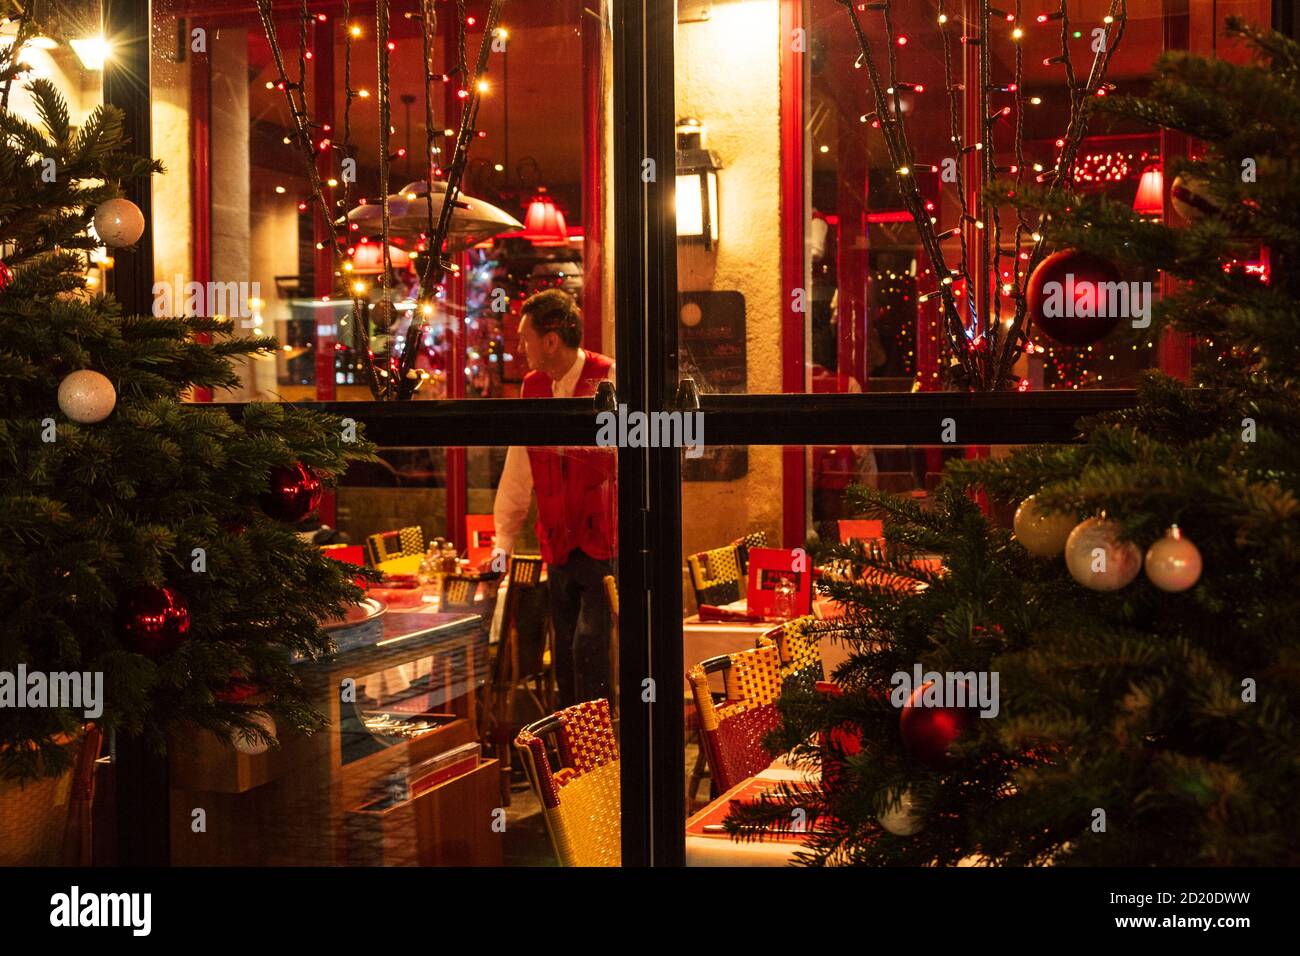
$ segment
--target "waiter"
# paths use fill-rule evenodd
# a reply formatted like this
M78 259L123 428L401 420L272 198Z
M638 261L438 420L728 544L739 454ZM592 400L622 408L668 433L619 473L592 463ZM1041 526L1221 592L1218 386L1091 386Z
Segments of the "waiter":
M609 448L509 447L495 500L494 517L496 536L493 558L511 552L529 511L532 492L538 497L536 532L547 568L550 609L555 638L555 666L561 707L610 695L610 614L602 579L612 574L617 548L616 450ZM613 379L614 365L609 357L581 348L582 316L574 298L562 289L548 289L532 296L522 305L518 344L530 370L522 383L521 398L593 397L601 380Z

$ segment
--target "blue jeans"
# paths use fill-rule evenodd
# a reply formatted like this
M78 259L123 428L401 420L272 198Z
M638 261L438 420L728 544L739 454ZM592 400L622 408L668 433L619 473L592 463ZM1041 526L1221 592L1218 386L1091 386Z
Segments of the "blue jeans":
M565 707L585 701L611 696L610 658L611 622L603 578L613 573L613 561L594 559L580 549L572 552L563 565L548 565L548 586L551 616L555 639L554 660L560 707Z

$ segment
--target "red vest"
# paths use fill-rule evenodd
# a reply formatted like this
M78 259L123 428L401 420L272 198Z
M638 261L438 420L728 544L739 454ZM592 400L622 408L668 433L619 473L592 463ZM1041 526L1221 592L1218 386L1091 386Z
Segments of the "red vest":
M617 552L617 460L615 448L566 448L561 452L552 447L527 447L538 507L536 530L543 558L548 564L563 565L574 550L580 549L593 558L604 560L613 558ZM587 350L586 357L573 397L593 397L599 382L605 380L612 365L611 358ZM523 379L521 398L553 398L551 379L540 371L532 371Z

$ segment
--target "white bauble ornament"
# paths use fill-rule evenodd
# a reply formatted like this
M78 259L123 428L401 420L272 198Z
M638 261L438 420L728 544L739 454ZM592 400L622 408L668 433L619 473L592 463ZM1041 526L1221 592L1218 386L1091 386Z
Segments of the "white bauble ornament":
M1096 591L1111 591L1120 589L1130 583L1142 568L1142 554L1131 542L1118 541L1119 524L1104 517L1083 520L1070 534L1065 545L1065 558L1069 571L1078 583Z
M259 738L245 738L237 731L232 731L230 741L233 747L239 752L246 755L253 756L264 754L269 750L269 743ZM265 712L259 712L250 715L250 719L265 730L267 734L274 738L277 731L276 725L271 715Z
M909 788L901 795L898 803L879 816L879 822L884 829L892 834L900 836L912 836L924 828L924 816L918 802Z
M1202 559L1199 551L1193 543L1183 536L1179 528L1175 525L1170 527L1165 536L1157 541L1148 549L1145 559L1145 570L1148 577L1156 587L1168 592L1182 592L1194 586L1199 579L1202 569Z
M145 225L144 217L139 207L128 199L118 198L105 201L96 208L93 219L95 231L105 245L112 247L130 246L139 240L143 233Z
M110 380L100 373L92 370L80 370L65 376L58 389L57 398L60 408L67 417L79 423L95 423L103 420L112 412L116 401L116 392Z
M1206 182L1197 176L1178 175L1171 186L1170 197L1172 207L1177 214L1188 222L1195 222L1220 212L1217 205L1210 199Z
M1037 506L1035 496L1031 495L1022 502L1015 513L1013 524L1015 538L1032 554L1038 557L1051 557L1061 554L1067 539L1077 520L1066 514L1045 512Z

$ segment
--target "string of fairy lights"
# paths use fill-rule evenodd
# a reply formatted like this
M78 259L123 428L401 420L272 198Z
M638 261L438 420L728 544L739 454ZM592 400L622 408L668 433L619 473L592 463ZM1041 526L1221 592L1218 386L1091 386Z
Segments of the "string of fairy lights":
M490 0L474 68L470 73L466 54L467 30L476 20L466 15L464 0L457 0L457 65L442 74L433 72L432 39L438 27L432 0L421 0L420 12L407 12L405 18L422 20L422 67L426 134L424 191L429 218L423 239L426 252L419 270L419 295L406 332L379 364L372 348L358 281L345 286L352 301L352 319L362 345L362 363L372 396L379 400L409 400L425 379L414 368L444 278L458 269L443 253L473 141L483 135L476 127L492 41L505 0ZM355 252L348 233L358 228L353 222L342 237L336 224L339 209L346 224L354 177L329 177L328 186L336 189L342 179L342 195L331 206L317 164L317 152L356 159L351 138L351 108L354 98L368 99L368 90L352 86L351 46L365 31L351 20L351 3L344 1L344 129L342 143L325 134L318 142L313 131L330 134L329 126L312 122L306 98L306 62L312 58L306 29L312 19L325 20L325 14L310 14L306 0L299 0L298 79L290 79L275 23L272 0L257 0L257 9L270 47L277 80L272 83L285 94L293 130L285 142L296 144L304 162L312 198L327 236L317 247L331 249L336 276L347 278L346 258ZM391 163L406 156L406 149L391 149L391 55L395 50L388 2L380 0L375 8L376 90L378 113L378 165L381 212L381 314L391 319L393 305L390 194ZM435 83L446 83L459 80L457 96L462 102L458 127L441 131L455 139L450 161L441 166L436 159L442 149L436 145L432 102ZM433 217L434 179L440 177L446 188L436 222ZM306 211L312 203L300 203L300 211Z
M1008 197L1013 200L1029 174L1024 161L1024 117L1026 100L1023 81L1022 1L1007 12L981 0L975 24L965 24L940 0L936 14L943 52L951 140L955 150L960 219L956 226L941 231L934 204L923 197L915 173L920 170L939 171L940 166L916 163L907 135L901 93L922 93L923 85L899 81L898 51L907 47L909 38L893 29L891 0L838 0L845 6L860 52L854 67L865 67L874 109L860 118L882 133L906 208L918 230L921 247L937 280L937 287L919 296L920 302L940 298L942 334L970 389L996 390L1008 383L1011 367L1031 344L1027 326L1027 283L1035 268L1046 256L1043 213L1034 225L1019 208L1011 249L1003 248L1003 225L999 206L976 194L973 210L966 194L961 161L977 153L985 183L991 183L1001 174L1011 174ZM1058 8L1037 15L1037 24L1060 24L1060 54L1044 59L1044 65L1062 65L1070 98L1067 126L1054 167L1048 171L1035 164L1036 180L1049 195L1069 183L1088 122L1087 99L1114 89L1104 78L1127 24L1127 0L1111 0L1087 78L1080 82L1070 53L1071 28L1067 0L1060 0ZM955 77L953 35L960 28L959 43L976 51L980 87L974 98L981 111L981 139L966 143L961 120L967 89ZM1015 52L1012 82L993 84L991 50L995 24L1008 25ZM886 56L887 86L857 13L879 13ZM995 124L1013 114L1012 165L999 166L993 136ZM956 269L949 266L942 247L943 240L958 239L959 257ZM978 272L994 281L973 282L969 244L978 242ZM984 106L987 96L1011 94L1013 103L987 112ZM963 286L967 291L964 310L957 305ZM1004 297L1015 305L1004 320ZM1012 268L1002 269L1002 259L1011 257Z

